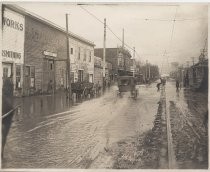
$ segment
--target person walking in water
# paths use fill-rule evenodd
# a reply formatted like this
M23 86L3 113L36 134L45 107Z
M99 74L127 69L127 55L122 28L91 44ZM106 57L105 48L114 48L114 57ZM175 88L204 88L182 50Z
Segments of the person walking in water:
M161 83L157 83L156 88L157 86L157 91L161 90L160 89L160 87Z
M180 84L178 80L176 80L176 91L179 91L180 85Z

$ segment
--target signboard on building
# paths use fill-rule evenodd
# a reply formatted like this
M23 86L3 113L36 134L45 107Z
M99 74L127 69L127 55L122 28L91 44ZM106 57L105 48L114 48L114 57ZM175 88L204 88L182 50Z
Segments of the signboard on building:
M46 51L45 51L42 53L46 56L55 57L57 57L57 53Z
M23 64L24 58L24 46L25 26L25 18L24 16L20 14L5 8L4 11L3 15L3 19L2 23L3 27L2 48L2 61L5 62L11 62Z

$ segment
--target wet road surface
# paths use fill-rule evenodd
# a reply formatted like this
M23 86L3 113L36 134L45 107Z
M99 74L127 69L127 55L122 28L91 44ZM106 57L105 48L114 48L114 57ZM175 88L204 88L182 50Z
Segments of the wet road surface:
M182 169L208 169L208 128L204 125L205 115L208 110L208 96L207 92L199 92L193 91L187 88L175 92L175 83L168 83L166 89L167 105L170 113L172 130L173 146L175 151L177 166L177 168Z
M24 109L20 109L18 115L14 117L5 148L2 168L102 168L110 165L111 161L110 157L105 160L103 154L119 141L130 137L134 137L139 134L147 131L152 128L155 115L157 111L160 95L156 88L156 83L149 86L140 86L137 100L132 99L129 94L125 94L122 98L118 97L116 93L116 87L114 86L102 96L70 107L64 98L54 98L49 96L48 100L40 100L36 101L30 97L30 101L26 98L24 100L26 105ZM31 100L33 105L30 105ZM63 108L65 111L61 112Z
M148 168L167 168L167 142L165 112L170 114L170 119L172 138L172 142L175 155L176 168L180 169L187 168L193 169L196 168L204 169L208 167L208 129L204 124L204 115L207 111L208 105L208 100L207 93L194 92L189 89L182 89L177 92L175 86L175 82L167 82L164 91L157 92L155 83L148 86L138 86L139 93L137 101L130 97L130 94L124 94L122 98L117 96L117 88L114 86L101 97L71 105L66 101L65 96L59 95L55 97L50 96L46 97L26 98L22 100L23 105L18 114L14 116L12 125L9 133L4 152L4 157L2 161L3 168ZM166 103L165 111L163 104L165 99ZM162 133L161 137L156 133Z

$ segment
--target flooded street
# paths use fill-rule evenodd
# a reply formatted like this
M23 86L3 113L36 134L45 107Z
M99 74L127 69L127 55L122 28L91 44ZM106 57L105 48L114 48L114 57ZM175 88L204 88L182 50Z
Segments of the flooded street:
M208 168L208 127L206 116L208 112L208 97L206 92L199 92L193 91L189 89L182 89L176 92L176 94L172 94L175 90L175 84L169 83L166 90L168 105L171 120L172 134L173 142L177 165L177 168L186 169L204 169Z
M117 96L117 87L113 86L100 97L73 104L69 104L64 94L49 96L24 98L16 103L22 105L17 114L15 114L13 120L4 151L3 168L115 168L119 169L126 168L155 168L169 168L168 163L169 163L168 146L169 140L167 133L171 135L171 150L174 155L173 159L175 168L199 168L204 169L208 167L208 135L207 128L204 124L205 113L207 112L207 97L205 93L197 92L193 92L188 89L182 89L176 92L175 82L170 81L157 93L156 83L138 86L138 97L135 101L128 92L121 97ZM168 133L167 114L170 116L169 121L171 129Z
M101 97L93 99L71 106L65 101L65 97L54 97L48 96L47 100L43 99L41 102L41 97L31 98L30 99L24 98L23 103L23 108L19 110L19 114L14 116L13 121L7 140L4 152L3 164L3 168L78 168L102 168L110 165L112 160L108 158L105 165L103 154L115 144L121 140L138 135L152 128L155 115L157 111L160 94L156 89L156 83L149 86L139 86L139 93L137 101L130 97L130 94L126 94L121 98L117 96L116 86L114 86ZM66 111L61 113L62 109Z

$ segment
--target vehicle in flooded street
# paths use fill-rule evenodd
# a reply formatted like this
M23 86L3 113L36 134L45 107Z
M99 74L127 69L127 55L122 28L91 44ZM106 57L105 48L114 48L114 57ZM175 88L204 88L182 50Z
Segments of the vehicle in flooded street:
M135 99L136 99L138 94L138 90L136 88L136 78L132 76L119 76L118 79L118 86L119 96L121 97L124 92L130 92L132 97Z

